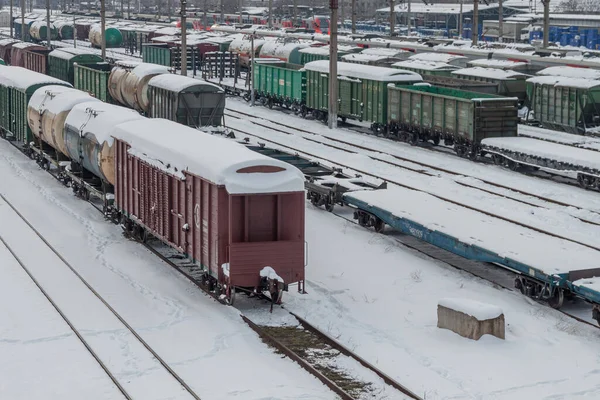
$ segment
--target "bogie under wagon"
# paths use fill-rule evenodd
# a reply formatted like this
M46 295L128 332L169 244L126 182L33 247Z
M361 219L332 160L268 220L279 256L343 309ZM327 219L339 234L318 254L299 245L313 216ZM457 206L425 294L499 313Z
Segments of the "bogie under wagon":
M220 137L212 136L164 119L148 119L118 125L111 134L116 138L116 167L115 204L121 215L124 228L142 239L154 236L187 256L204 271L204 282L219 296L224 296L232 302L236 287L251 290L269 290L278 299L289 284L298 283L298 289L303 291L305 254L304 223L304 179L302 173L293 166L253 152L242 145Z

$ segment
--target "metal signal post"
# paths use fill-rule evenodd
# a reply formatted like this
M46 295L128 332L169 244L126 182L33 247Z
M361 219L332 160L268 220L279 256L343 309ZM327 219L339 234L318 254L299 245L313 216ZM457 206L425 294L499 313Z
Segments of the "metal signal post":
M475 46L478 44L478 36L479 32L478 27L478 10L479 0L473 0L474 5L473 12L472 26L471 30L472 40L472 45Z
M106 61L106 28L105 7L105 0L100 0L101 9L100 14L101 12L101 56L104 61Z
M337 128L338 106L337 98L338 100L337 59L337 36L338 4L338 0L330 0L331 17L330 22L330 34L329 75L329 104L328 127L331 129Z
M181 75L187 76L187 36L186 5L186 0L181 0L181 50L180 54L181 60Z
M13 0L10 0L10 23L9 21L10 27L10 38L13 38Z
M47 33L46 37L47 41L47 46L50 51L51 49L51 31L50 12L50 0L46 0L46 5Z

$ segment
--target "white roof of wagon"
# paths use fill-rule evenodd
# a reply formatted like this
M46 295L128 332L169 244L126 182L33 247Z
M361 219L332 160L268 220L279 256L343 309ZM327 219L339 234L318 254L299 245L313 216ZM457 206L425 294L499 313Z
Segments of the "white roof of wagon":
M66 60L70 60L74 57L80 55L96 55L88 50L76 48L62 48L58 49L55 49L48 55Z
M68 115L65 124L79 131L82 136L90 133L94 134L99 144L105 142L112 143L113 139L110 133L116 125L125 122L135 120L141 120L146 118L135 111L127 108L109 104L101 101L89 101L91 102L80 103L74 106Z
M368 79L377 81L392 82L421 81L422 79L420 75L410 71L374 66L350 63L337 62L338 75L361 79ZM329 74L329 60L320 60L307 63L304 69Z
M304 176L298 169L284 162L254 152L243 145L225 138L211 135L165 119L146 119L142 121L136 121L119 124L112 132L113 136L128 143L131 147L129 152L163 171L181 177L184 170L219 185L224 185L230 194L295 192L304 190ZM281 172L267 173L238 173L240 169L259 166L272 166L282 168Z
M94 101L99 102L100 100L94 98L87 93L70 87L54 85L48 85L40 88L35 91L30 100L28 106L37 110L45 110L54 114L57 114L62 112L71 110L76 104L84 102L90 102Z
M170 67L165 66L151 63L141 63L135 67L132 71L137 77L141 78L151 74L166 74L170 72Z
M25 90L34 85L45 84L49 84L64 85L72 87L70 84L64 81L20 67L0 66L0 85L12 87L22 90Z
M573 78L596 79L600 79L600 70L589 68L581 68L565 66L556 66L554 67L549 67L537 72L537 75L542 76L555 76Z
M579 78L571 78L556 76L537 76L528 79L527 82L532 83L538 84L551 85L561 87L569 87L583 89L590 89L594 87L600 86L600 81L596 80L587 79Z
M466 59L466 56L457 55L442 53L436 53L431 52L427 53L418 53L410 56L409 59L422 61L441 62L448 63L454 60L461 59Z
M192 78L174 74L163 74L154 77L149 81L149 85L155 87L175 92L179 92L188 88L195 86L201 86L212 87L219 91L223 90L218 86L208 82Z
M458 70L452 72L453 74L471 76L491 79L508 80L514 80L518 78L524 77L528 75L517 72L509 70L504 70L496 68L470 67L472 68L465 68Z
M459 68L443 62L433 62L418 60L405 60L392 64L393 67L402 68L412 68L430 71L447 70L453 71Z
M496 68L501 69L509 69L513 68L524 67L528 65L527 62L498 59L478 59L470 61L469 60L469 64L474 67Z

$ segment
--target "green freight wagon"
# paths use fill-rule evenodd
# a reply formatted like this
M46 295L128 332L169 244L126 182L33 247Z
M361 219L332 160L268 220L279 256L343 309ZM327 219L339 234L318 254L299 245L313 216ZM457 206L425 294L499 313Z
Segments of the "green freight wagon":
M172 67L172 54L171 49L168 44L164 43L162 44L156 43L151 44L142 44L142 54L143 62L148 63L152 63Z
M0 125L5 132L6 136L26 146L34 139L27 120L27 112L29 100L33 94L38 88L49 85L58 85L72 87L67 82L19 67L14 67L2 66L0 69Z
M300 56L300 63L304 65L309 62L323 60L329 60L330 46L321 46L317 47L310 47L299 50ZM360 47L344 46L338 46L338 60L340 60L342 56L353 53L356 53L362 50Z
M446 145L453 145L457 154L463 157L476 157L479 153L481 139L489 138L517 136L518 122L518 99L433 86L419 85L408 86L404 85L389 85L389 130L392 135L414 144L419 140L432 140L436 145L442 138Z
M5 67L6 64L4 60L2 59L0 59L0 65L4 65Z
M505 70L493 68L472 67L457 70L452 72L452 75L458 78L463 79L482 82L486 82L498 84L498 96L518 97L522 104L526 99L526 81L530 76L525 74L509 70Z
M100 100L107 103L115 104L115 100L110 96L108 88L108 83L112 67L110 64L104 62L100 63L80 65L76 63L74 65L74 86L75 88L86 92Z
M103 62L101 57L86 50L74 48L63 48L52 51L48 56L48 60L50 72L49 74L54 77L68 82L72 84L74 83L74 64L82 65L99 63Z
M264 104L271 108L274 104L292 109L296 113L300 112L306 116L306 72L301 65L290 64L286 63L262 63L259 61L254 64L254 87L258 99Z
M425 76L437 76L450 77L453 71L458 70L459 68L446 63L440 62L432 62L416 60L406 60L395 63L391 67L415 72L421 75L425 78Z
M533 113L533 118L546 128L563 131L574 134L598 134L600 123L600 81L578 78L568 78L552 76L540 76L527 79L527 91L529 103L529 111Z
M422 82L422 77L414 72L397 69L338 62L337 66L338 70L338 116L343 120L350 119L371 122L371 129L376 132L385 131L387 126L388 100L388 92L387 87L389 83L395 83L410 84ZM316 118L326 123L329 110L329 61L313 61L305 65L307 73L307 88L306 105Z

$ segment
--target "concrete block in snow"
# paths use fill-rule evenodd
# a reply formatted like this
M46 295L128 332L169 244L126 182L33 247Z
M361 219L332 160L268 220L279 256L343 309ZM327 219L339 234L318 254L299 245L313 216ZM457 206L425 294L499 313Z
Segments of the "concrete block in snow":
M439 300L437 309L438 319L438 328L448 329L464 337L475 340L479 340L483 335L488 334L495 336L501 339L505 339L505 319L502 309L496 306L467 299L453 298L447 298Z

